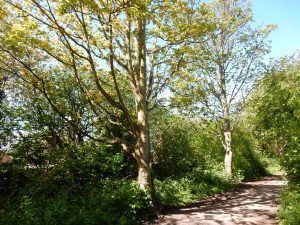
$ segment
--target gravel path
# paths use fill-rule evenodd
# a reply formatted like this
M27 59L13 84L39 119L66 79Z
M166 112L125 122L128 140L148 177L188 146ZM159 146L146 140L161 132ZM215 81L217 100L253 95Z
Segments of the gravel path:
M183 208L177 209L172 211L167 215L151 223L146 223L149 225L208 225L233 225L237 224L244 225L273 225L277 224L276 215L278 208L278 199L280 191L286 184L286 182L277 177L269 177L259 181L243 183L237 188L231 191L215 197L211 199L204 200Z

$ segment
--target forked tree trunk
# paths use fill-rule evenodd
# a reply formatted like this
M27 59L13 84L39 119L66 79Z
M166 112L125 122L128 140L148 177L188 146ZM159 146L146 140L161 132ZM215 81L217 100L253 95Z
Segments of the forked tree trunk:
M150 192L150 194L153 206L153 210L155 215L160 215L160 209L156 198L153 181L151 177L151 163L150 140L150 133L148 121L148 113L147 94L146 90L147 80L146 57L146 18L142 17L137 19L136 24L136 53L135 57L136 61L135 70L135 78L136 84L132 85L137 87L134 89L136 104L137 123L136 130L136 134L137 142L135 147L134 156L137 162L138 168L138 182L139 186L142 190L146 190Z
M149 139L148 112L147 108L146 89L147 80L146 61L146 44L145 33L146 19L142 17L143 18L138 18L135 22L135 32L136 36L135 43L135 76L136 83L135 94L136 108L137 122L136 133L137 141L134 154L137 161L138 167L138 182L141 189L146 189L144 188L150 187L151 183L150 152Z

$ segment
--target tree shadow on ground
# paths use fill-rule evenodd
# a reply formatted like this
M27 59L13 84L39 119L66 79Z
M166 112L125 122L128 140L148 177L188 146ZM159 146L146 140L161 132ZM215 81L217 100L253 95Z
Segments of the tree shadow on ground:
M207 225L231 225L235 224L248 225L262 224L260 225L272 225L277 224L276 217L278 202L278 197L282 188L287 184L278 177L271 177L258 181L243 183L231 191L208 198L182 208L170 209L165 217L148 224L177 225L192 225L196 224Z

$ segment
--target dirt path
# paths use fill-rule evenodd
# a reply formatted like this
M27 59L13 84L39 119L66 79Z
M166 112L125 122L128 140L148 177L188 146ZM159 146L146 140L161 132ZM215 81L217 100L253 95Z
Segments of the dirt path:
M184 208L174 210L160 219L148 224L173 225L233 225L237 224L242 225L273 225L277 224L276 215L278 208L278 203L277 203L280 191L287 183L276 177L269 177L259 181L244 183L234 190L210 199L204 200Z

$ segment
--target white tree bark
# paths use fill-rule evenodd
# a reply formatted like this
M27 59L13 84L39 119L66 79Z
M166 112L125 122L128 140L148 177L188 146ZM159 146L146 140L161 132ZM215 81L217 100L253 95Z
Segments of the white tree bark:
M224 162L226 175L227 173L230 176L232 176L232 155L233 157L232 148L232 131L230 125L230 121L228 120L226 124L224 135L225 143L225 157Z
M220 79L221 97L221 101L223 114L224 122L224 139L225 141L224 146L225 150L224 167L225 171L227 175L232 176L232 159L233 155L232 148L232 133L230 117L230 105L228 101L227 95L226 84L226 75L225 70L223 64L221 64L219 68Z
M138 182L141 189L147 189L147 188L151 189L151 167L150 163L151 163L150 151L149 140L148 141L149 135L149 130L147 118L147 112L146 108L147 108L146 102L144 97L140 96L137 100L137 142L134 154L138 167Z

